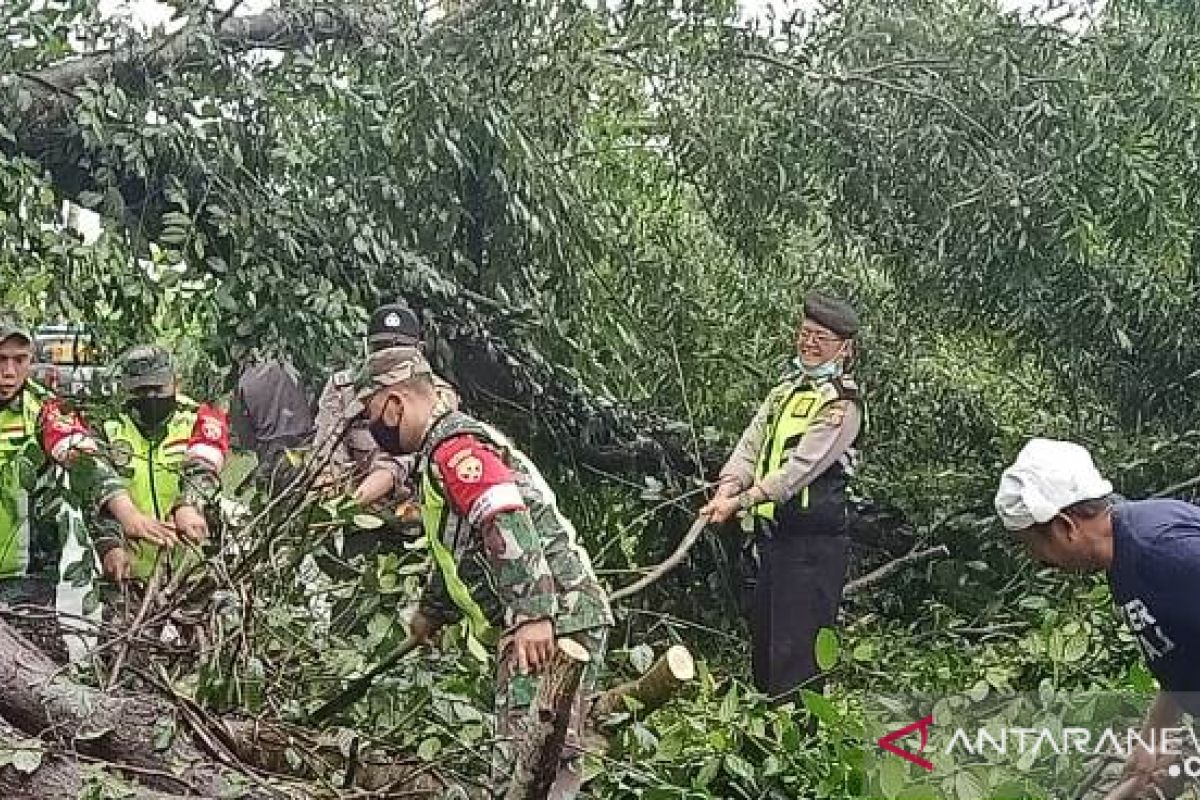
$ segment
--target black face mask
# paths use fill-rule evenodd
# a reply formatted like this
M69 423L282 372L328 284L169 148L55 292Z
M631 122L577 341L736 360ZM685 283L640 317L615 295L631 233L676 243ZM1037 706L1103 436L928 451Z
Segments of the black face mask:
M383 413L381 413L379 418L369 423L368 429L378 446L385 452L391 455L403 455L400 441L398 429L388 425L384 422Z
M148 430L157 429L173 415L178 404L174 395L163 397L135 397L128 400L126 406L135 421Z

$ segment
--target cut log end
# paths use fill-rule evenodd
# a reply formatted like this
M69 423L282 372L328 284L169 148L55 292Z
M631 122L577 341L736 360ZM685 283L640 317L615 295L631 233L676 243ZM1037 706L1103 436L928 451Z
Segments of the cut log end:
M649 714L669 701L681 687L695 679L696 673L695 661L689 650L681 645L673 645L638 679L608 690L594 699L590 715L595 724L603 724L608 716L625 708L625 698L631 698L637 701L642 715Z
M572 661L588 664L591 660L591 656L585 647L573 639L567 638L561 638L556 641L561 654Z
M695 661L689 650L682 645L674 645L666 652L665 657L669 670L676 679L681 682L687 682L695 679L696 675Z

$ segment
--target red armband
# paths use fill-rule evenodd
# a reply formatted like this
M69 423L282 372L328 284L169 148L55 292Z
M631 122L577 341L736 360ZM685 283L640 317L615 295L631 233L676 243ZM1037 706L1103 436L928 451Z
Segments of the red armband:
M185 457L203 463L218 472L222 469L229 449L229 427L226 413L219 408L208 404L201 404L197 411L197 416L187 446Z
M446 491L447 498L460 513L465 514L473 525L486 525L497 513L525 509L526 505L511 470L492 449L482 444L470 434L455 437L439 445L433 453L433 460L440 472Z
M95 452L97 448L94 438L79 413L67 409L60 398L51 398L43 404L39 414L39 425L42 449L54 461L61 464L69 461L73 452Z

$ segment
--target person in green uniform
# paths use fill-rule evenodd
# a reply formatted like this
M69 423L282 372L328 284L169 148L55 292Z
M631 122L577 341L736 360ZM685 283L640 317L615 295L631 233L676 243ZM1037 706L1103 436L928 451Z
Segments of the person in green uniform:
M121 385L125 395L123 412L103 423L104 438L120 478L107 484L105 494L129 496L137 511L160 522L160 536L131 538L122 535L111 515L101 515L96 526L96 548L102 560L105 576L114 581L149 579L159 563L169 567L179 564L185 549L180 547L165 558L159 552L176 548L181 542L196 546L209 538L209 526L205 511L216 502L220 489L220 473L229 449L228 416L216 406L199 403L180 393L178 379L170 354L160 346L144 345L130 349L120 359Z
M52 607L63 540L55 512L64 500L64 477L70 480L73 496L81 502L93 500L96 486L104 486L101 502L129 539L167 536L167 527L137 511L127 492L114 483L116 474L82 418L29 376L33 358L33 337L12 312L0 311L0 599L10 604L29 603Z
M583 783L579 741L587 693L595 686L613 619L606 595L570 522L560 513L555 496L533 462L496 429L450 407L438 393L430 366L416 348L390 348L369 355L361 377L358 406L346 412L367 419L372 436L383 450L394 455L417 455L421 506L427 540L435 565L411 625L414 637L427 641L445 624L464 617L473 636L484 637L489 630L499 634L496 686L499 742L493 756L494 789L500 796L513 775L517 748L535 725L530 709L542 673L554 656L557 638L571 638L590 654L589 666L574 699L571 730L549 797L558 800L574 797ZM499 597L498 613L485 613L489 595Z

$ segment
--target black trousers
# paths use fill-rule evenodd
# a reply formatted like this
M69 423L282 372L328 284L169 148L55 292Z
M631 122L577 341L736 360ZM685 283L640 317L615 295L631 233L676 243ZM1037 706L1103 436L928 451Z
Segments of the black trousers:
M755 686L764 693L776 698L804 684L804 688L820 690L819 681L811 680L819 674L814 647L817 634L822 627L834 627L847 572L850 540L845 534L818 535L788 526L771 525L758 539L759 569L750 612L752 639L752 667Z

